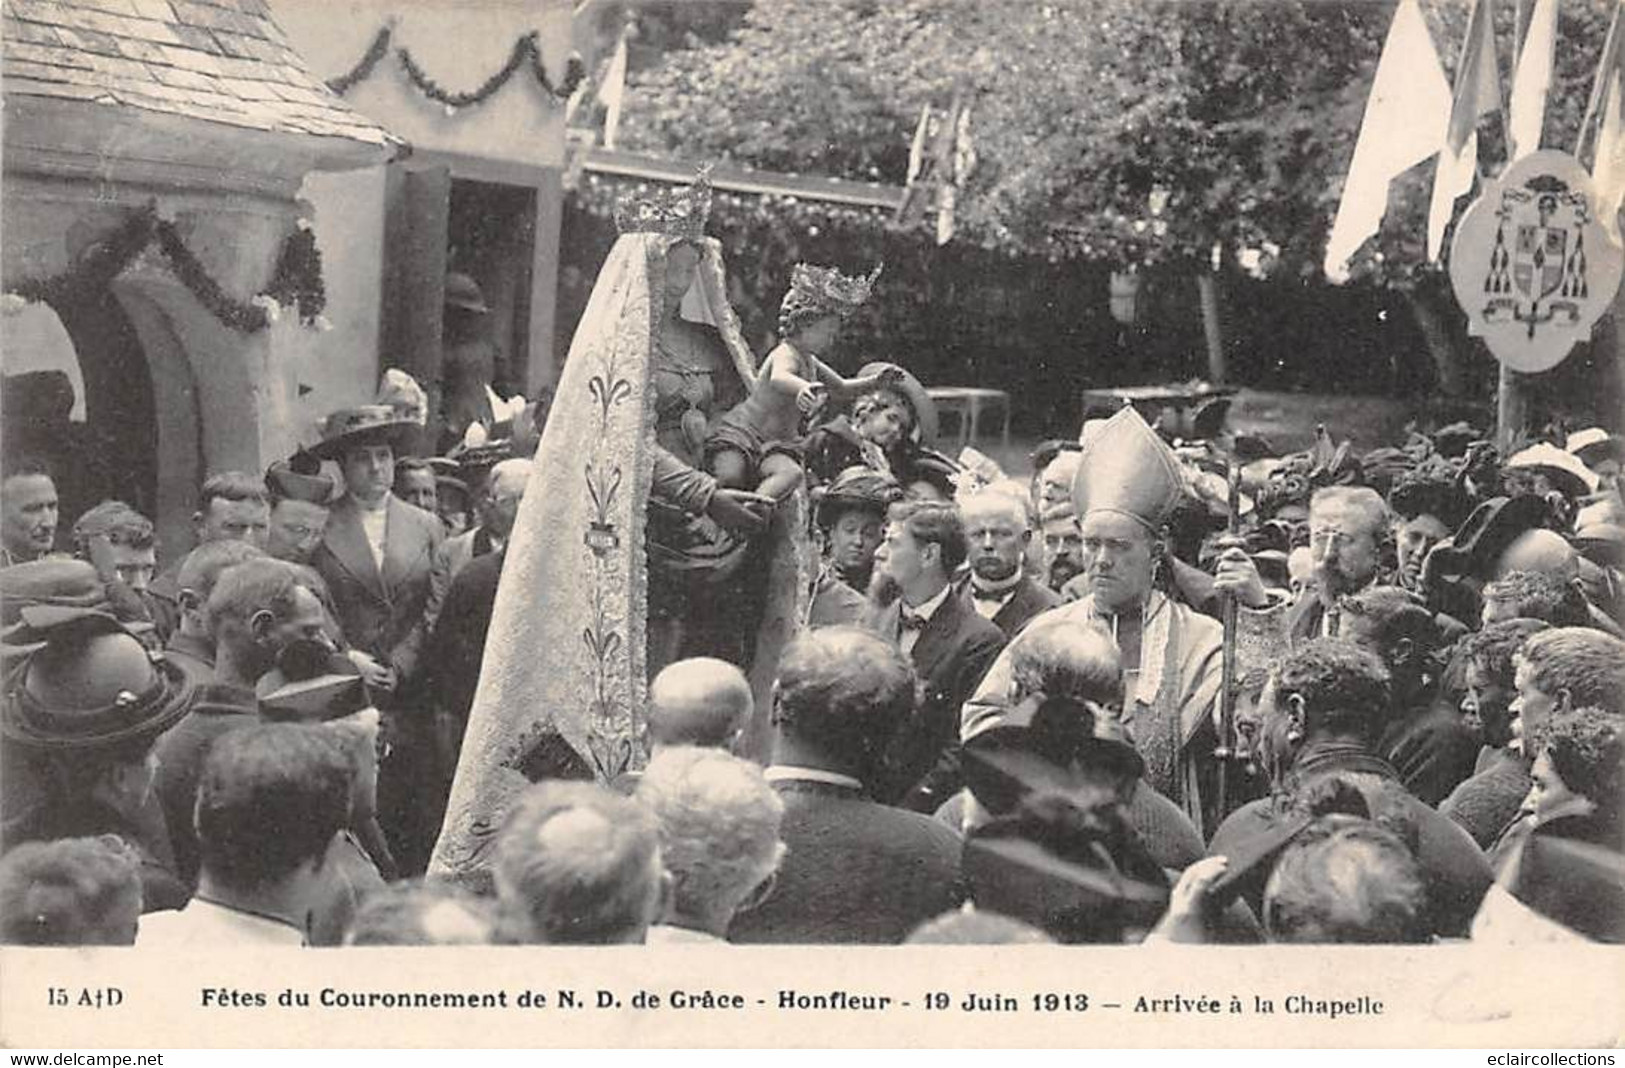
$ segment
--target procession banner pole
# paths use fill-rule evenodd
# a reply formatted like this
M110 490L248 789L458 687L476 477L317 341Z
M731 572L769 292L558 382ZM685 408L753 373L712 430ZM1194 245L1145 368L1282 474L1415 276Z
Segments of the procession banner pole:
M1497 395L1497 446L1503 456L1507 456L1522 434L1527 420L1528 404L1520 374L1503 362L1499 365Z

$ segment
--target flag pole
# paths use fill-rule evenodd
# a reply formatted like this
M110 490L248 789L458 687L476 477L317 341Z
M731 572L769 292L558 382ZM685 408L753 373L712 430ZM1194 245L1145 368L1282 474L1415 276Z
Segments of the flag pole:
M1606 95L1609 79L1617 62L1617 53L1621 45L1620 39L1622 15L1625 10L1625 0L1617 0L1606 36L1598 68L1582 120L1573 156L1583 164L1583 158L1595 121L1599 120L1598 110Z

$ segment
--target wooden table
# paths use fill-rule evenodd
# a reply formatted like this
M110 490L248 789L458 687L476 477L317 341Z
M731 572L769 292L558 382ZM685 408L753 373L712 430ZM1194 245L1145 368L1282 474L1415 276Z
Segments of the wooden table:
M1001 443L1007 449L1009 445L1010 423L1010 401L1008 393L999 390L970 387L945 387L930 387L926 391L938 408L939 422L942 415L951 414L955 417L955 447L949 454L956 459L963 448L974 444L979 438L984 411L995 410L1001 421ZM947 435L939 433L939 448L949 453Z
M1165 409L1172 409L1177 416L1180 427L1177 436L1189 437L1194 411L1214 400L1233 397L1238 390L1234 387L1197 384L1144 385L1087 390L1081 394L1084 419L1108 417L1130 403L1155 427Z

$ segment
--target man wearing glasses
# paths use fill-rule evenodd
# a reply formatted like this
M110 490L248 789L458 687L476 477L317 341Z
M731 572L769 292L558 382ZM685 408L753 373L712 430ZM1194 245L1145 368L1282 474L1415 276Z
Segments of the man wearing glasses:
M1318 637L1338 637L1342 627L1340 603L1344 598L1364 590L1378 580L1385 540L1390 534L1388 507L1376 491L1367 487L1336 486L1318 489L1311 500L1309 517L1312 576L1302 593L1292 601L1267 592L1253 562L1242 549L1228 549L1219 559L1214 588L1234 592L1243 607L1240 616L1242 630L1264 637L1264 641L1244 641L1243 646L1276 648Z

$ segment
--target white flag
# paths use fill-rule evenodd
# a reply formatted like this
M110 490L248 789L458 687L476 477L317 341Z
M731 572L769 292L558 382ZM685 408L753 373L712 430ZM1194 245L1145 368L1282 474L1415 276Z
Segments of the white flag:
M621 115L627 69L627 34L623 31L617 42L616 48L605 75L600 97L606 107L606 114L603 145L605 149L613 149L616 144L618 126Z
M1347 279L1349 260L1365 240L1377 232L1387 205L1389 186L1393 179L1438 151L1445 136L1452 100L1449 85L1416 0L1400 0L1380 58L1337 213L1327 244L1324 271L1334 282Z
M1536 0L1515 72L1510 105L1509 146L1509 162L1539 149L1548 93L1552 82L1556 30L1557 0Z
M1501 109L1501 94L1490 0L1475 0L1469 19L1457 68L1452 109L1444 141L1437 160L1428 224L1427 253L1430 261L1437 263L1442 253L1444 233L1452 217L1457 199L1471 190L1477 167L1477 123L1481 115Z

